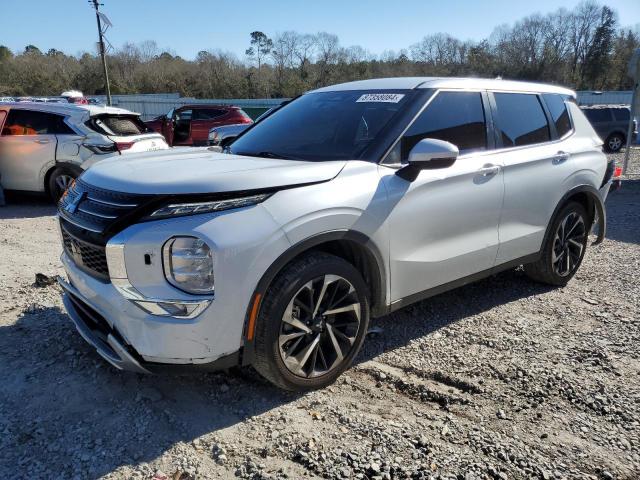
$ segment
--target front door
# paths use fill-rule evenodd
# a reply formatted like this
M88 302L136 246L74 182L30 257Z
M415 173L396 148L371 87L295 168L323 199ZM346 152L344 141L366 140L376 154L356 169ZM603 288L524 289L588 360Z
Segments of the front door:
M5 189L32 191L44 191L44 183L41 174L42 170L47 163L55 160L57 140L54 129L59 116L43 112L18 109L11 109L4 123L0 137L0 173L2 177L2 184Z
M391 301L394 302L485 270L493 268L499 245L498 227L504 191L502 166L489 158L488 151L494 144L488 133L485 111L489 111L486 93L467 91L439 91L414 122L383 164L400 160L405 162L411 148L422 138L434 138L448 141L458 146L460 155L452 167L435 170L423 170L412 183L395 174L394 168L380 167L391 205L389 214L390 238Z
M173 134L172 145L192 145L192 139L191 134L192 114L193 112L191 108L186 109L180 109L176 110L172 124L173 126Z

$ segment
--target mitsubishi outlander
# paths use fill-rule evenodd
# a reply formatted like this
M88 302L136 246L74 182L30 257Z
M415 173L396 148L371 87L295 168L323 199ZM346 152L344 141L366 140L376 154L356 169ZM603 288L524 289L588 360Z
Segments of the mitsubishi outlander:
M613 174L602 151L602 142L576 104L574 91L554 86L498 80L438 78L395 78L360 81L323 88L304 94L244 131L223 153L203 149L143 153L102 161L85 172L66 192L58 205L67 279L60 279L66 308L79 333L109 362L120 369L147 372L217 369L249 364L278 387L291 390L317 389L333 382L353 361L364 340L370 320L457 286L521 265L532 280L563 287L581 266L592 227L597 227L596 244L605 237L605 201Z

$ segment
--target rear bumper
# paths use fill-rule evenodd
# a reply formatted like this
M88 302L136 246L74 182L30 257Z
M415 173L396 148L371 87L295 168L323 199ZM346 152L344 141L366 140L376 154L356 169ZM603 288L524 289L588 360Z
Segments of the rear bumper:
M240 364L240 351L219 358L212 362L193 364L168 364L145 361L141 356L106 319L104 315L92 305L87 302L79 291L72 285L58 276L58 282L64 291L63 298L63 304L76 329L86 342L92 346L100 356L113 366L121 370L147 374L152 373L193 373L226 369Z

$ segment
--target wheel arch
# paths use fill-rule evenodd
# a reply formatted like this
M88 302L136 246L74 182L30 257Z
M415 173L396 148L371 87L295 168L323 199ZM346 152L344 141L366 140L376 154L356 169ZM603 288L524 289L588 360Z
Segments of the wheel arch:
M50 195L50 191L49 182L51 176L56 169L61 168L68 168L78 173L78 177L84 170L78 165L73 163L65 162L55 162L49 166L45 173L43 178L44 186L44 190L47 195Z
M606 211L603 202L597 189L591 185L579 185L565 193L556 206L551 216L547 227L542 245L545 245L551 232L551 225L561 209L569 202L575 201L584 206L587 211L591 216L591 227L596 218L598 219L598 238L592 243L595 245L601 243L604 239L606 232Z
M242 364L250 364L253 357L253 330L255 330L255 322L261 307L261 300L276 277L285 267L300 256L312 251L317 251L332 254L344 259L353 265L362 275L365 282L370 288L371 315L374 317L386 314L388 309L386 303L386 276L383 258L377 246L363 233L351 230L335 230L318 234L301 241L291 247L276 259L261 277L253 294L246 313L243 334L243 353Z

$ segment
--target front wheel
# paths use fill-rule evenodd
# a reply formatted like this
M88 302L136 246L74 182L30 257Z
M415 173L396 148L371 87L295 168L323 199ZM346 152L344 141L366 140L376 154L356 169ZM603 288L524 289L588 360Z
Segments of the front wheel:
M576 273L584 257L586 250L589 232L591 224L591 219L584 206L576 202L570 202L561 209L552 222L549 234L543 248L541 257L538 261L524 266L525 272L532 279L539 282L557 286L565 286Z
M340 374L351 365L363 342L369 324L369 309L368 290L362 277L355 267L341 258L320 252L315 252L298 259L285 268L274 281L265 295L256 326L254 366L259 373L274 384L286 390L303 391L321 388L333 383Z

